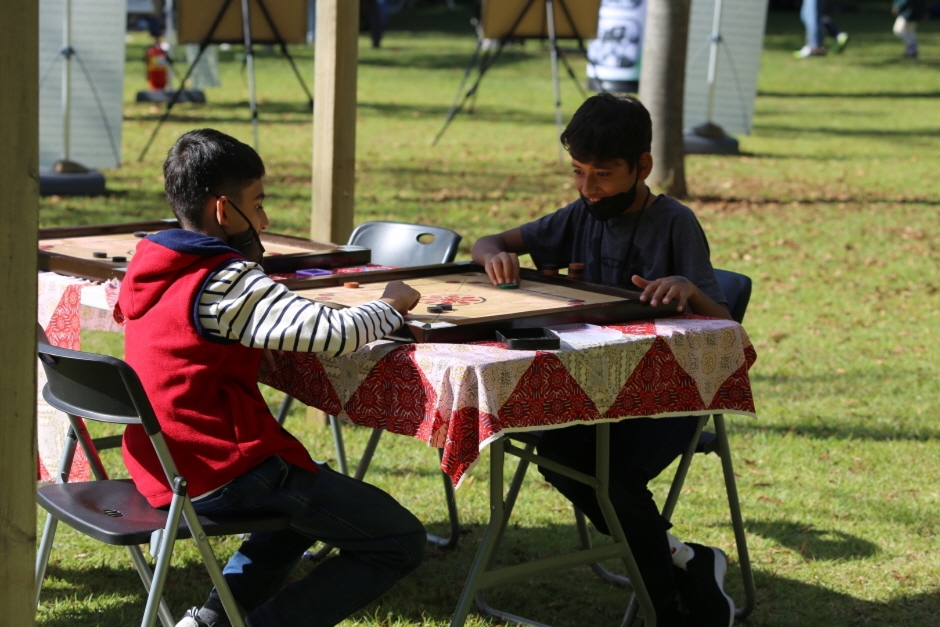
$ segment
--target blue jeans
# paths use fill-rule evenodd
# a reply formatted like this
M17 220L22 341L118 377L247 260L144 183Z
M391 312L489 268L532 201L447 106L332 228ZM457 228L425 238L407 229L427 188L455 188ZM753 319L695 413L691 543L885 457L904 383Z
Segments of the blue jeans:
M284 531L251 534L225 566L223 573L237 602L246 611L252 627L332 626L370 603L420 564L426 547L426 532L415 516L380 489L336 472L322 464L317 474L287 463L279 457L272 456L212 495L193 503L200 515L216 515L263 511L284 513L291 517L290 528ZM301 580L283 585L305 551L317 540L339 548L339 553L320 564ZM212 591L210 602L219 600Z
M822 47L824 34L821 25L821 9L820 4L821 0L803 0L800 16L806 30L806 45L815 48Z

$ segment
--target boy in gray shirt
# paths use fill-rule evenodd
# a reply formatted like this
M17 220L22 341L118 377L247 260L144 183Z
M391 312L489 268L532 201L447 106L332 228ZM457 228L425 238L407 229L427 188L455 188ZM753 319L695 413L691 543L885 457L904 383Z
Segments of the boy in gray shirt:
M584 281L642 290L641 299L655 306L677 300L680 310L724 319L732 319L711 265L706 237L692 210L668 196L654 196L644 182L652 170L650 115L637 99L600 94L587 99L573 117L560 138L571 156L575 183L581 198L556 212L502 233L480 238L473 247L473 260L484 266L494 284L519 283L519 254L530 254L538 269L584 263ZM661 515L646 485L686 449L695 433L695 417L670 418L624 420L611 425L610 496L653 603L659 626L730 627L734 621L734 602L722 591L727 559L719 549L680 541L666 531L670 525ZM577 426L544 432L537 449L540 454L590 475L595 465L595 426ZM592 488L544 468L539 467L544 477L586 514L600 532L609 533ZM675 600L678 592L686 612L682 612Z

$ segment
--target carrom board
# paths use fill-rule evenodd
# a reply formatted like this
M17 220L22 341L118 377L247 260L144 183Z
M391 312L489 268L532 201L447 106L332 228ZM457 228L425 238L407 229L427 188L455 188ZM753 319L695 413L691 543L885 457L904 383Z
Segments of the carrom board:
M90 226L39 229L38 269L94 280L105 280L123 277L140 238L148 234L179 227L177 220L154 221ZM262 265L267 273L284 273L311 268L327 269L368 264L372 258L370 248L330 244L284 235L261 233L261 239L266 250ZM105 258L96 258L95 253L105 253Z
M562 277L548 277L523 268L518 289L502 289L492 284L482 267L472 263L457 263L369 273L368 277L359 274L359 288L346 288L342 284L351 277L327 277L285 282L293 291L314 302L323 302L339 307L355 306L380 298L389 281L400 279L421 293L419 304L406 318L406 325L392 338L423 342L458 342L493 339L496 330L539 327L571 323L601 324L676 315L676 303L654 308L639 300L639 292L586 283ZM452 310L441 313L428 313L427 307L443 303L452 305Z

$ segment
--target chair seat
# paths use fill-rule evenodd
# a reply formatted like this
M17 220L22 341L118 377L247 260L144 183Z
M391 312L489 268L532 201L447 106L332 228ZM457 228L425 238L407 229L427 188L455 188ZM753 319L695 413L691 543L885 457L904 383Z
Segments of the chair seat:
M152 531L165 528L168 512L152 507L129 479L113 480L55 484L39 488L37 498L39 505L57 519L85 534L107 544L121 546L144 544L150 542ZM198 517L207 536L214 536L275 531L289 528L289 516L265 513L254 516L224 517ZM178 538L188 538L192 535L182 519L178 529Z

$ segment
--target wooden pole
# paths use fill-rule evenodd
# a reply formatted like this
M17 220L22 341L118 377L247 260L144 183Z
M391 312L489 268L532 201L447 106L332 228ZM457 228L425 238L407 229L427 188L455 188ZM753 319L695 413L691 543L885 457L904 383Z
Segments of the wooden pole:
M316 4L315 63L312 182L311 239L345 244L354 228L355 148L359 19L359 2L355 0L318 0ZM321 424L328 424L325 412L307 407L307 417Z
M683 112L685 71L690 10L690 0L649 0L645 26L639 96L651 114L653 134L652 141L653 170L647 182L674 197L681 199L687 197L687 191L684 165Z
M355 175L355 145L357 84L359 2L352 0L318 0L316 8L315 87L314 99L311 237L316 240L345 244L353 228Z
M38 187L38 35L39 31L38 0L0 0L0 116L0 191L0 343L4 371L0 379L0 551L0 626L31 627L35 619L34 569L36 538L36 362Z

